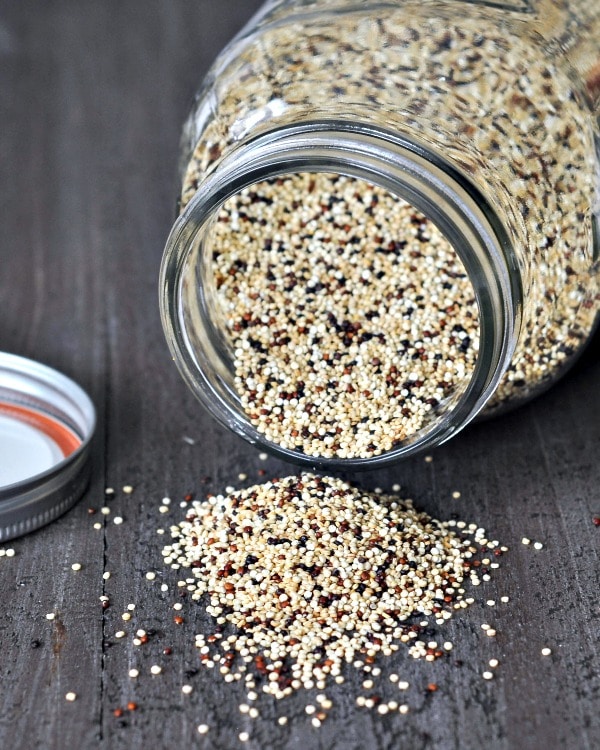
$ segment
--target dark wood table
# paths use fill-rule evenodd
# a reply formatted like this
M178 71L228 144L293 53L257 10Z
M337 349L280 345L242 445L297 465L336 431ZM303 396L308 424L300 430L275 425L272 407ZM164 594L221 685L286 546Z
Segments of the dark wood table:
M52 525L11 543L15 557L0 557L0 748L236 748L242 731L249 731L248 748L407 749L587 749L600 748L600 530L592 520L600 514L600 343L597 336L574 370L549 392L515 413L470 427L426 462L422 455L387 470L350 477L366 487L402 485L402 492L435 517L473 520L510 548L490 581L473 592L477 602L438 630L437 638L454 642L452 654L433 663L413 660L403 648L381 666L399 672L411 685L402 699L411 711L384 715L355 706L361 675L351 668L345 683L326 690L335 706L320 729L313 728L303 706L315 697L299 694L282 703L260 702L261 717L253 720L237 710L245 696L239 684L226 684L217 671L200 670L193 634L209 627L203 608L183 599L182 625L174 622L178 574L163 567L161 552L170 524L182 518L181 499L240 484L238 474L247 474L246 484L296 470L273 459L261 461L256 450L214 423L189 393L169 356L158 317L157 278L162 249L174 215L179 131L194 92L214 55L259 4L259 0L54 1L0 4L0 144L1 182L0 349L42 361L72 376L92 395L99 416L91 486L79 504ZM148 644L135 646L132 638L140 627L149 633ZM491 658L500 661L491 681L481 678ZM544 542L541 551L520 543L524 536ZM163 496L172 498L170 514L158 513ZM498 633L490 639L479 626L490 622ZM128 623L121 618L130 603L136 606ZM290 717L285 727L275 721L281 713ZM204 737L196 729L204 722L211 728ZM115 496L106 500L105 487L115 488ZM153 677L150 666L161 665L162 673ZM111 516L98 512L107 503ZM390 682L380 688L390 697Z

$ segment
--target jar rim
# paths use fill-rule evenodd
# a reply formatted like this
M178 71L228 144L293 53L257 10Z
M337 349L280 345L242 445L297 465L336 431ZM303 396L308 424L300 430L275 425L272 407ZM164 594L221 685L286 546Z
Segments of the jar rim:
M162 324L172 354L185 381L205 407L219 421L250 442L286 460L316 468L374 468L443 443L468 424L487 403L511 360L522 308L521 280L508 235L489 202L468 177L417 139L375 127L337 119L280 126L243 143L222 158L199 186L198 190L175 223L167 241L160 270L160 304ZM228 198L262 180L300 172L333 172L369 181L406 200L438 225L463 263L475 291L480 315L480 349L470 381L444 419L432 427L423 429L392 450L366 458L316 457L285 448L265 439L235 404L235 393L226 384L226 373L215 371L215 361L208 351L210 332L206 330L192 342L190 335L190 313L183 308L182 297L191 254L199 236ZM192 316L194 327L207 325L201 288L199 306Z

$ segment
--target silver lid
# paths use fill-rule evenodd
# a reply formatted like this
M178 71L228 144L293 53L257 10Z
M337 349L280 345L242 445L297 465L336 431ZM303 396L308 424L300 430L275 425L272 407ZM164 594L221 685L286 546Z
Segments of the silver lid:
M88 395L71 379L51 368L25 358L0 352L0 542L28 533L52 521L66 511L80 498L88 483L90 472L90 444L96 421L94 407Z

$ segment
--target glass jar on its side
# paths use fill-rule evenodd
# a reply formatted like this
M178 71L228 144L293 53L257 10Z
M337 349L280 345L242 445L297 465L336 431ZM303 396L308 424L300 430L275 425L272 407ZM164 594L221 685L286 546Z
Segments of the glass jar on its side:
M597 120L600 79L600 2L524 2L511 4L468 2L314 2L270 2L222 53L205 82L183 133L181 214L168 240L161 275L162 317L169 344L186 381L215 416L245 438L291 460L316 466L371 467L444 442L484 409L489 413L523 402L553 383L576 356L594 328L599 301L596 229L598 202Z

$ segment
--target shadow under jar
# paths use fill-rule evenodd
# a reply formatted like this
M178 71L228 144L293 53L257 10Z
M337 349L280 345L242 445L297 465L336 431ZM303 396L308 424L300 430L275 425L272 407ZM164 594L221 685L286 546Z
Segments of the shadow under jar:
M556 380L572 362L592 333L599 308L597 223L598 205L597 119L600 90L600 2L380 2L317 1L268 3L219 56L201 88L183 133L181 212L168 239L161 271L161 313L168 342L186 382L215 417L248 440L287 459L317 467L369 468L441 444L481 412L491 414L531 398Z

